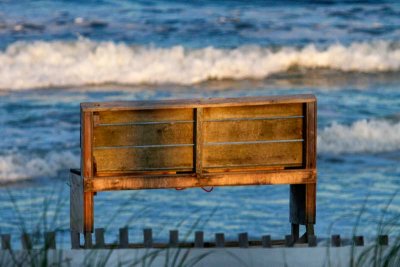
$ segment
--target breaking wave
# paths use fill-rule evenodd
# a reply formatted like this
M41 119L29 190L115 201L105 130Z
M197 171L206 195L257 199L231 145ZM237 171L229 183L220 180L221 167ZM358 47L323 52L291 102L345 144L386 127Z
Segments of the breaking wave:
M35 156L31 155L27 156L21 154L5 155L0 156L0 182L10 182L27 179L35 177L53 177L57 176L58 172L64 170L79 166L79 156L67 151L68 152L51 152L43 156Z
M392 122L388 120L359 120L350 125L345 125L334 123L332 125L321 130L318 136L318 152L323 153L331 153L335 154L348 153L375 153L400 150L400 122Z
M194 84L208 80L237 79L262 79L272 74L286 72L293 68L303 68L307 69L324 68L347 72L387 72L400 70L400 44L386 41L354 43L347 46L340 44L333 44L322 50L311 44L302 48L288 47L277 48L254 46L244 46L233 49L221 49L210 47L198 49L188 49L181 46L176 46L168 48L160 48L149 46L131 46L124 43L104 42L97 42L82 38L72 42L58 41L47 42L43 41L28 42L17 42L7 47L0 55L0 88L7 90L25 89L47 87L77 86L110 83L121 84L161 84L168 83L184 85Z

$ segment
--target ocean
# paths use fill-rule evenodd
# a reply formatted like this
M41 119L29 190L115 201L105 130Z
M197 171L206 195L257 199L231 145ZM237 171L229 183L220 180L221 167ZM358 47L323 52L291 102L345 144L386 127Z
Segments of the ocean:
M395 235L399 234L400 195L400 2L396 1L255 1L0 1L0 233L9 233L16 237L23 231L58 230L58 244L69 248L69 169L80 167L80 126L79 103L90 101L141 100L213 97L236 97L312 93L318 97L318 173L316 235L322 237L338 234L349 237L355 232L372 239L382 225L386 234ZM228 240L237 238L237 233L248 232L252 240L267 234L280 239L291 231L288 216L289 186L256 186L252 187L218 187L208 194L201 189L173 190L147 190L99 193L95 198L95 223L97 227L106 227L106 242L117 240L118 228L129 226L131 242L142 242L142 228L153 228L155 240L167 241L169 229L179 229L182 237L192 228L205 231L205 238L211 240L216 232L223 232ZM13 245L20 246L15 238Z

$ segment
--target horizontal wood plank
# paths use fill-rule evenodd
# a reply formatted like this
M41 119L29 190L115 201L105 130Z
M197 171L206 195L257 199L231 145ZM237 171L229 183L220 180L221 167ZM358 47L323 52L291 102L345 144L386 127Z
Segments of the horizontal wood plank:
M193 144L193 131L194 123L173 123L171 124L157 124L135 125L107 126L94 127L94 139L93 143L94 147L122 146L143 145L152 145L175 144Z
M204 134L205 142L230 142L247 141L270 140L279 140L302 139L303 135L302 131L303 127L303 118L295 118L293 119L260 120L232 121L210 122L204 122Z
M91 102L81 103L81 109L89 111L108 111L131 110L158 109L192 108L203 107L217 107L232 106L255 105L275 104L298 103L315 102L316 99L314 95L308 94L303 94L299 95L267 96L244 97L236 98L212 98L190 99L166 100L144 101L123 101L101 102Z
M94 156L97 168L97 172L108 171L121 171L163 169L168 170L166 169L193 168L193 146L185 146L181 147L169 147L131 148L95 149L94 151Z
M281 143L242 144L220 145L205 146L203 154L203 168L214 167L233 167L242 166L263 165L268 166L272 165L274 166L279 165L286 166L302 166L302 154L303 142L283 142Z
M155 109L153 110L132 110L110 111L103 111L98 114L99 118L98 123L101 124L118 124L136 122L152 122L175 121L188 121L193 120L193 109Z
M262 165L258 165L256 166L248 166L228 167L215 167L211 168L209 167L203 171L206 173L212 173L219 172L223 173L228 172L242 172L249 171L247 172L258 171L266 171L279 170L283 170L291 166L284 166L276 165L278 166L268 165L270 166ZM292 166L293 167L298 167L297 163L296 165Z
M137 176L99 177L85 181L85 191L90 192L118 190L154 189L173 188L187 188L194 187L217 186L233 186L256 185L292 184L307 184L316 182L316 170L285 170L281 171L263 171L253 172L223 173L203 174L200 179L193 175L187 174L156 176Z
M160 168L159 170L155 169L143 170L128 170L122 171L124 170L112 171L104 171L98 172L96 173L96 177L102 177L123 176L135 176L140 175L138 176L147 175L170 175L182 173L193 173L193 168L187 167L185 168L176 168L172 169L168 168Z
M300 103L293 103L291 104L285 104L263 105L238 106L218 107L212 107L204 109L204 121L215 120L243 119L266 118L282 117L293 116L303 116L303 105Z

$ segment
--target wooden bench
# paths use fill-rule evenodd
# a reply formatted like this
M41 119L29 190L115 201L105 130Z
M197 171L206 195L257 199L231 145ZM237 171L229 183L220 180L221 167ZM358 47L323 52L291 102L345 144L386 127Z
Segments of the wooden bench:
M292 235L295 241L299 238L299 224L306 225L305 237L314 233L316 206L316 98L312 95L285 96L226 98L211 98L187 100L143 101L86 103L81 103L81 170L71 170L71 238L79 238L79 233L84 233L86 242L90 242L91 234L94 228L94 194L103 191L197 187L290 184L290 217Z

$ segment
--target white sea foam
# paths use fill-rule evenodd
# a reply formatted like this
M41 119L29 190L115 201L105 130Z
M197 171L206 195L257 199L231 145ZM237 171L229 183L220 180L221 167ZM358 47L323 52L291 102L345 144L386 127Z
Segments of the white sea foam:
M21 180L36 177L55 177L59 171L79 166L79 157L70 152L63 152L59 153L55 152L51 152L42 157L38 156L17 154L5 155L0 156L0 182L8 182Z
M245 46L234 49L219 49L211 47L196 49L186 49L181 46L176 46L168 48L158 48L150 46L130 46L124 43L104 42L97 42L86 39L81 39L72 42L56 41L51 42L37 41L31 43L21 42L14 43L0 53L0 88L9 90L71 85L76 86L91 84L116 83L127 84L157 84L168 83L188 85L212 79L261 79L275 73L285 72L295 66L302 68L329 68L335 70L361 72L375 72L400 71L400 45L384 41L380 41L369 43L354 43L348 46L334 44L324 49L319 49L311 44L301 49L290 47L284 47L277 49L255 46Z
M359 120L350 125L345 125L334 123L330 126L323 129L318 136L318 152L323 153L332 153L336 154L345 153L373 153L391 151L400 150L400 122L395 123L385 120Z

